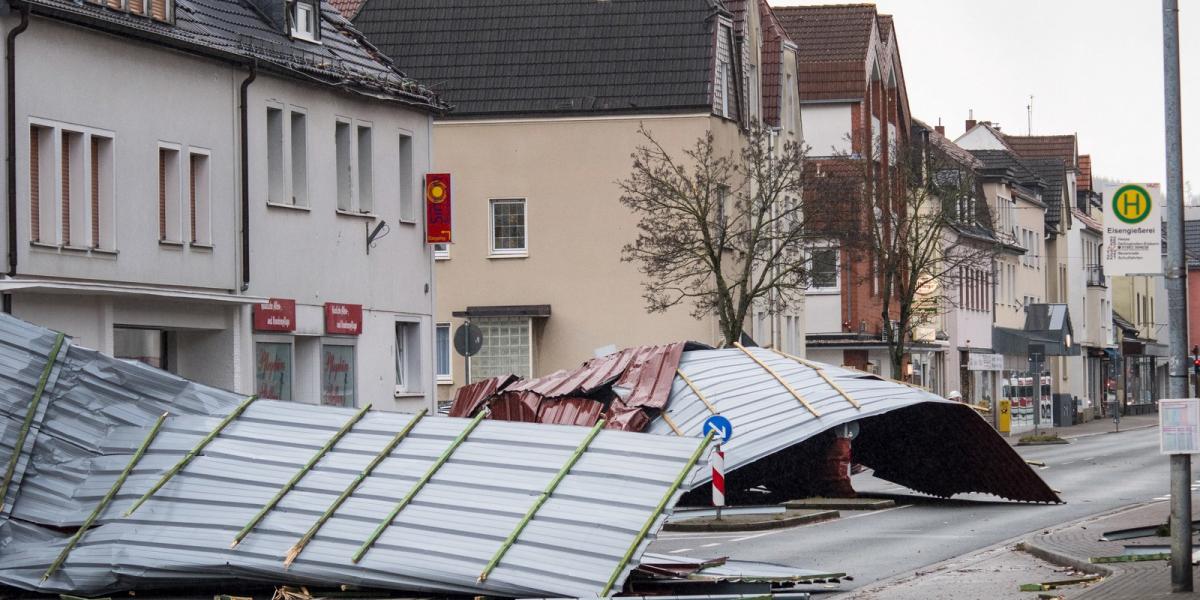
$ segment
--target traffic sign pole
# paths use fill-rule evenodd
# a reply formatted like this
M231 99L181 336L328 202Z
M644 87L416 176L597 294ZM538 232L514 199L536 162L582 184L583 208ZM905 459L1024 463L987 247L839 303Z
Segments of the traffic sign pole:
M716 507L716 518L721 519L721 509L725 504L724 453L721 444L717 443L714 448L710 461L712 472L712 484L713 506Z

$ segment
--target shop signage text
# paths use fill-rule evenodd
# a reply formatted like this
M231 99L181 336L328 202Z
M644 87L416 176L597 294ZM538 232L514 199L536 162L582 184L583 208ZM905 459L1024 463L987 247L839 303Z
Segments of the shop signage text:
M255 305L253 309L253 326L256 331L283 332L291 332L295 330L296 316L295 300L271 298L267 302Z
M431 173L425 175L425 193L427 244L452 243L452 226L451 175L447 173Z
M1000 371L1004 370L1004 356L1000 354L969 353L968 356L968 363L967 367L969 371Z
M363 317L362 306L357 304L331 303L324 303L325 329L326 334L347 335L360 335L362 331L362 323Z

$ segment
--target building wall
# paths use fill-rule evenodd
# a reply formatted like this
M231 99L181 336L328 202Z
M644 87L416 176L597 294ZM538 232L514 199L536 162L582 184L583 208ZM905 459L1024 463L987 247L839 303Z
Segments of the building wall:
M712 127L719 147L728 152L737 146L737 125L704 115L540 119L501 121L446 121L435 124L435 171L453 173L455 239L447 260L437 261L437 322L458 326L463 320L451 315L470 306L551 305L551 317L534 322L532 373L538 375L579 365L601 347L658 344L689 339L709 343L720 341L715 318L693 319L690 306L679 306L660 314L647 314L642 293L642 278L635 264L620 262L621 247L636 238L636 218L618 201L621 193L617 183L631 172L630 152L645 141L637 132L642 123L664 147L675 151L691 146ZM497 257L489 253L489 199L526 199L527 256ZM456 354L453 358L453 385L464 384L464 360ZM441 385L438 395L448 398L453 386Z

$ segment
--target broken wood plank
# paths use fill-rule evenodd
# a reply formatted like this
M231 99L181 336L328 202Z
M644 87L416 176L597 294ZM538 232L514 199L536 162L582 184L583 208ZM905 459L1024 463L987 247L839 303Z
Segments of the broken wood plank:
M117 494L131 472L141 459L145 452L157 435L169 413L163 412L150 430L110 489L68 542L56 559L42 576L43 582L49 579L63 564L72 550L95 521Z
M678 368L676 372L679 376L697 397L708 409L713 414L719 414L719 412L712 403L708 401L704 395L694 383Z
M814 416L820 418L820 413L814 409L802 395L797 391L782 377L768 365L755 356L739 342L734 342L734 345L766 371L778 382Z
M715 434L715 430L711 430L705 436L685 466L680 472L640 530L616 567L599 595L600 597L608 596L616 581L627 565L638 547L677 490L682 484L685 477L690 473L704 451L709 445Z
M825 382L848 402L857 409L862 409L861 404L852 397L825 372L821 365L806 360L783 352L778 350L772 349L775 352L786 358L793 360L814 370Z
M252 395L235 408L232 412L219 422L217 426L207 435L178 462L170 469L142 496L124 513L125 518L129 516L135 511L148 499L192 461L212 440L216 438L225 427L243 413L250 404L257 399L257 395Z
M483 583L517 539L537 512L549 498L569 472L582 456L595 438L604 427L605 422L602 418L593 427L584 438L569 458L535 501L514 530L507 538L491 559L477 579L478 583Z
M14 450L7 466L3 480L0 484L0 513L3 512L5 497L15 474L16 467L23 452L24 445L41 401L47 383L65 339L65 334L59 332L48 355L47 360L34 391L30 404L14 445Z
M380 523L374 531L355 553L352 557L352 562L358 563L395 519L398 515L446 462L457 448L466 440L469 435L482 421L489 411L485 410L478 413L456 437L449 446L435 461L404 497Z
M665 410L664 410L659 414L677 436L683 436L684 434L678 426L669 416Z
M350 484L326 510L302 537L286 552L284 564L285 568L291 565L324 524L383 460L390 455L399 444L427 414L428 409L422 408L392 439L355 478Z
M1089 563L1098 564L1148 561L1169 560L1171 556L1169 552L1159 553L1136 555L1127 555L1109 556L1093 557L1089 559Z
M240 543L265 517L282 499L334 446L371 408L372 404L367 404L351 417L292 477L289 481L282 486L271 500L258 511L255 515L235 536L230 548L236 548Z

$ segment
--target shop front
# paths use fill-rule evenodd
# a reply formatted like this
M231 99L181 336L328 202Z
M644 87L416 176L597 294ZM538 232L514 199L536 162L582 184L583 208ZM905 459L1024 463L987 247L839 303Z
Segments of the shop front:
M260 398L347 407L358 407L358 340L364 330L362 305L330 302L320 306L298 306L293 299L273 298L253 308L255 373L255 390Z

